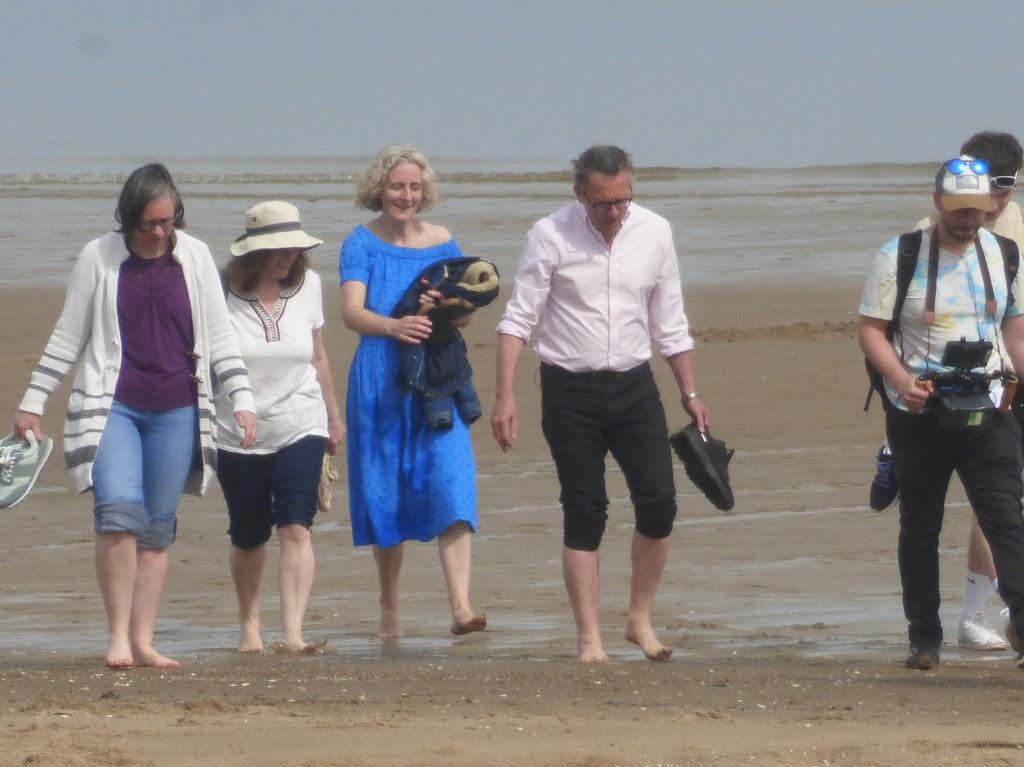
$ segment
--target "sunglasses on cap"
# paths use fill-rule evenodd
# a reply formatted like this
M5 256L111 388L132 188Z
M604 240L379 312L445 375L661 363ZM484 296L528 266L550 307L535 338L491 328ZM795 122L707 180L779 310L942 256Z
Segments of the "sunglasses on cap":
M1004 189L1014 189L1017 182L1017 173L1013 175L1003 175L990 177L990 181L993 186Z
M967 173L972 173L976 175L987 174L989 169L989 165L985 160L979 159L969 159L957 158L946 162L946 168L955 175L961 175Z

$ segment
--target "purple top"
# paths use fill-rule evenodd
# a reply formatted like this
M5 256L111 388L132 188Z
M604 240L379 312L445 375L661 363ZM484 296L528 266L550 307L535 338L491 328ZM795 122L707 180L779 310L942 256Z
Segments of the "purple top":
M156 259L145 259L133 253L120 266L118 286L118 316L122 342L122 364L115 391L115 399L127 405L150 410L168 410L197 403L197 387L192 378L194 364L191 355L194 349L194 339L191 308L181 265L174 260L170 250Z

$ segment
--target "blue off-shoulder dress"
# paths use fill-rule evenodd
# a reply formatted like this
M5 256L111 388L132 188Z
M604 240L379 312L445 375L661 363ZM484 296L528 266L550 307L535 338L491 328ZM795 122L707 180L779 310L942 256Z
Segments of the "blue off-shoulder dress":
M454 426L447 431L427 428L419 395L398 384L399 342L386 336L361 336L349 373L346 407L349 504L354 544L390 547L407 540L430 541L455 522L464 521L475 531L477 525L475 464L468 425L456 415ZM340 281L354 280L366 284L366 309L389 317L401 296L421 271L434 262L463 256L454 240L426 248L399 247L382 240L364 226L358 226L346 239L340 251Z

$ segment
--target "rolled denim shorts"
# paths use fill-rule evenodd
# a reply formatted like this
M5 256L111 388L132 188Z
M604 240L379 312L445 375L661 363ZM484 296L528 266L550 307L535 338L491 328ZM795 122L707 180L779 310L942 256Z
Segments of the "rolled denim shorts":
M136 535L138 548L164 549L174 541L176 533L176 512L196 453L197 439L197 407L192 405L165 411L139 409L114 400L97 452L92 471L94 502L94 528L96 533L128 532Z
M325 445L324 437L307 436L273 453L256 454L219 450L217 475L227 503L229 516L229 535L233 545L242 549L253 549L265 544L275 526L279 528L291 524L300 524L310 529L317 510L317 497Z

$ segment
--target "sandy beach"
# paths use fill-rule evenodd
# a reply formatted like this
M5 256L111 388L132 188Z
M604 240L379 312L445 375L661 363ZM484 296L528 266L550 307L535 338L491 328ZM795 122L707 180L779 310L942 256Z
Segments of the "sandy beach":
M157 638L160 648L184 662L179 671L105 669L105 623L93 573L91 500L71 493L61 457L55 454L29 499L0 515L0 765L181 765L326 767L330 765L560 765L568 766L1024 764L1024 738L1017 731L1024 678L1007 653L963 653L952 646L963 582L968 513L958 485L951 491L942 547L943 618L948 636L940 666L930 673L904 670L905 634L895 556L896 512L871 513L866 498L882 428L881 411L860 412L867 385L855 336L859 281L838 279L812 282L700 285L684 290L697 342L699 384L712 409L712 432L737 450L731 469L737 504L729 515L716 511L677 468L680 515L656 608L655 627L676 653L669 663L652 664L623 639L632 518L622 477L609 463L610 522L602 550L602 623L611 664L584 668L575 661L573 627L561 580L557 483L540 429L535 357L527 357L517 386L521 423L517 447L502 455L483 420L475 426L481 525L474 544L473 602L488 614L489 629L481 634L452 639L435 546L409 545L403 575L405 640L384 645L376 639L376 585L370 551L352 549L341 460L334 510L318 518L313 534L318 568L305 635L329 643L323 657L237 654L235 601L227 564L226 514L219 490L183 500ZM59 311L62 289L0 287L7 327L0 399L12 413ZM477 316L466 334L478 390L488 413L494 397L493 329L503 301ZM338 320L338 291L328 286L326 340L341 397L355 339ZM265 583L265 641L274 642L278 629L275 545ZM655 365L672 426L685 424L664 363ZM52 402L43 424L51 435L60 434L67 387Z

